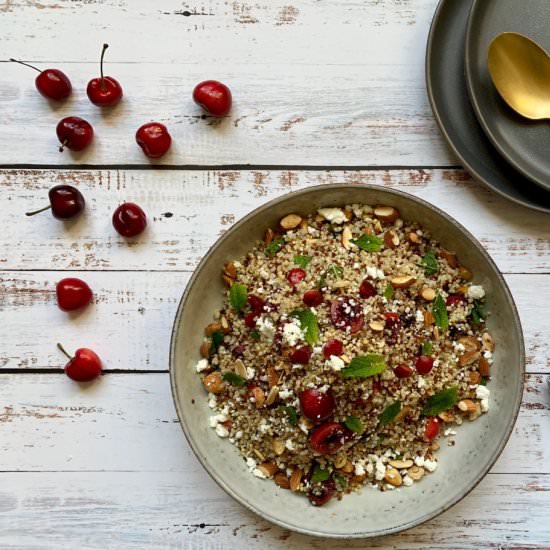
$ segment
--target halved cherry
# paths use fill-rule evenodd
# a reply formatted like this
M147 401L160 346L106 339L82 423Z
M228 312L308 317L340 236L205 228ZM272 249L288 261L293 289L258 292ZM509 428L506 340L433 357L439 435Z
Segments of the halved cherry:
M314 421L321 421L326 419L331 416L335 409L336 405L333 395L330 390L323 392L316 388L309 388L300 393L299 397L301 412L307 418Z
M256 321L261 314L259 311L251 311L245 315L244 320L245 325L249 328L255 328L256 324Z
M424 434L424 439L431 441L436 438L439 432L440 428L440 420L436 417L431 417L427 419Z
M391 328L395 326L400 324L400 318L399 314L392 312L386 312L384 315L386 323L386 328Z
M306 273L303 269L299 268L295 268L291 270L287 273L287 278L289 282L292 286L295 286L305 279L306 275Z
M303 296L303 301L307 306L311 307L315 307L319 305L323 302L323 295L321 291L316 289L314 289L305 292Z
M412 375L414 371L411 367L403 363L398 365L393 369L395 375L399 378L406 378Z
M305 365L308 364L312 354L312 350L310 346L302 346L297 348L292 352L290 356L290 360L292 363Z
M466 300L464 296L460 294L452 294L447 297L446 301L446 305L451 307L456 306L462 304L466 302Z
M332 339L325 343L322 349L323 354L326 359L328 359L332 356L338 356L342 355L343 351L343 344L340 340L336 339Z
M362 329L364 319L362 306L354 298L347 296L342 296L332 301L330 310L332 323L337 327L344 330L349 327L352 334L356 333Z
M434 363L433 358L425 355L420 355L416 360L415 366L418 373L423 375L428 373L432 370Z
M377 294L376 289L372 283L367 279L364 279L361 284L359 288L359 293L362 298L369 298L374 296Z
M310 436L310 445L313 450L321 454L329 455L334 454L344 445L346 438L346 429L342 424L334 422L327 422L316 429Z
M249 294L251 295L248 295L248 303L253 311L258 312L258 311L262 311L265 305L265 300L258 296L253 294Z
M322 483L321 487L315 487L311 489L308 493L308 498L312 505L317 507L322 506L330 501L334 495L336 491L336 487L335 483L331 478Z

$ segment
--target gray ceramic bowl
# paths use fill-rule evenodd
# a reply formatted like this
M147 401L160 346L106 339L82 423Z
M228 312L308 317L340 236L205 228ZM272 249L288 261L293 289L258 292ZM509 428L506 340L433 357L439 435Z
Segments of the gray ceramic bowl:
M397 532L417 525L446 510L466 495L487 473L503 449L512 431L521 402L524 370L524 346L519 318L510 292L497 267L482 247L467 230L439 209L408 194L375 186L323 185L289 194L265 204L235 224L206 254L189 282L178 309L172 334L170 368L173 397L184 432L196 456L215 481L231 496L258 515L287 529L319 537L350 538L371 537ZM323 206L345 205L350 203L385 204L397 207L404 218L421 222L445 247L456 251L462 263L474 271L476 282L485 286L490 314L488 325L497 343L491 388L490 411L475 422L465 422L458 430L456 447L441 446L438 471L410 487L384 493L368 488L320 508L312 507L307 499L276 487L273 482L259 480L250 474L236 449L226 440L221 440L207 424L210 411L200 379L194 370L203 336L203 329L211 320L212 312L222 304L222 286L220 271L224 263L244 255L262 235L268 226L274 227L280 218L289 212L310 213Z

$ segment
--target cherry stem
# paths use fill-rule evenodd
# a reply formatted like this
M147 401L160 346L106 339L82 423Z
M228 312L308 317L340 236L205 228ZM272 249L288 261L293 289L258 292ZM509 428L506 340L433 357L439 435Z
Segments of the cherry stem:
M68 353L60 343L57 343L57 346L59 350L71 360L75 359L69 354Z
M32 216L36 214L40 213L47 210L51 208L51 204L40 209L35 211L28 212L24 215L28 216Z
M68 141L66 138L61 145L59 147L59 152L63 153L62 152L64 151L64 147L67 145Z
M108 47L110 47L105 43L104 42L100 60L100 64L101 84L102 90L104 93L106 88L105 84L103 70L103 64L105 52Z
M31 68L41 73L43 71L38 68L30 64L13 58L9 58L9 61L17 63Z

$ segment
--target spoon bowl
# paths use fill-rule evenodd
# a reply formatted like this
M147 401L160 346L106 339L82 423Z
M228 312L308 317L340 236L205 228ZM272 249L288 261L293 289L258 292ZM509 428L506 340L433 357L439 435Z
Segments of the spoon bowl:
M550 119L550 56L540 45L527 37L518 33L506 32L495 37L488 48L488 69L495 87L503 99L511 108L524 117L534 120Z

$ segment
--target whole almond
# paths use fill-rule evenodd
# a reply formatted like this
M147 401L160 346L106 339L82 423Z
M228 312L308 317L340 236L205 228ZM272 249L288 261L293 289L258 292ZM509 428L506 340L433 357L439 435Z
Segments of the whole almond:
M374 215L379 219L386 222L392 223L400 217L399 211L395 208L391 206L387 206L379 205L374 208Z
M221 324L217 322L213 322L206 326L205 331L205 335L208 337L212 335L213 333L218 332L223 332L223 328Z
M424 469L421 467L415 465L413 466L407 470L407 475L417 482L419 480L423 477L425 473Z
M464 280L469 281L473 278L473 273L463 266L460 266L458 269L460 277Z
M473 400L469 399L466 399L459 401L457 405L460 410L464 412L472 412L476 410L476 404Z
M285 443L280 439L276 438L272 440L272 448L276 455L279 456L283 454L285 450Z
M348 250L351 248L352 244L351 242L352 238L352 233L350 228L346 225L343 229L342 234L342 244L345 249Z
M471 422L472 421L476 420L481 414L481 407L479 402L475 402L475 408L473 411L469 412L468 418Z
M286 231L294 229L300 225L302 221L302 217L296 214L289 214L282 218L279 223L281 228Z
M398 487L402 485L402 478L400 474L395 468L390 467L386 469L386 471L384 477L385 480L392 485Z
M261 471L266 477L271 477L278 471L278 467L274 464L270 462L265 462L257 466L257 469Z
M217 394L223 392L225 388L225 384L222 379L221 375L217 372L213 372L205 376L202 381L204 387L207 392Z
M420 296L426 301L430 302L434 300L436 296L436 293L434 289L429 287L425 287L420 291Z
M210 356L211 344L210 340L205 339L201 345L200 348L200 353L203 358L209 358Z
M472 385L478 385L481 380L481 376L480 372L476 371L471 371L469 374L469 383ZM479 366L481 372L481 362L486 360L482 357L480 360L480 364Z
M269 366L267 369L267 373L268 383L269 387L271 388L277 384L279 380L279 375L278 375L276 370L273 366Z
M230 262L224 265L224 273L229 277L236 280L237 272L236 268L233 262Z
M416 278L411 275L401 275L392 278L390 282L394 288L402 289L407 288L411 286L416 282Z
M393 460L389 461L389 464L394 468L399 469L397 470L406 469L412 467L414 464L412 460L408 459L406 460Z
M247 370L242 360L237 358L234 364L234 370L237 375L246 380L247 378Z
M425 310L424 313L424 324L427 328L428 327L434 324L435 320L433 315L431 311L429 310Z
M489 377L490 375L490 364L488 360L485 357L481 356L479 362L479 375L485 377Z
M449 411L444 411L440 413L437 416L445 422L453 422L455 419L455 417L453 413Z
M278 486L283 489L289 489L290 487L290 482L289 480L283 473L279 472L274 476L274 480L277 485Z
M265 395L262 389L258 387L254 387L251 391L252 397L254 397L255 403L256 408L260 408L264 405L265 399Z
M382 332L384 329L385 324L380 321L374 320L369 323L369 328L374 332Z
M294 492L298 491L300 487L301 481L303 474L302 470L298 468L293 471L289 481L290 490Z
M439 256L445 259L450 267L457 267L458 265L457 255L453 252L447 251L448 250L441 249Z
M459 338L458 342L463 345L466 351L476 351L480 349L481 345L479 341L475 337L471 336L465 336L460 338Z
M407 239L411 244L415 245L419 245L422 241L421 237L415 232L409 232L407 235Z
M269 406L273 404L278 398L279 393L279 389L277 386L273 386L270 390L268 394L267 398L265 402L267 406Z
M268 228L265 233L264 236L264 243L265 245L269 245L273 240L275 235L274 232L271 228Z
M482 347L484 351L488 351L493 352L495 348L495 342L492 336L489 332L485 332L482 336Z
M480 352L475 350L470 350L472 351L467 351L462 355L459 357L459 361L458 361L460 366L466 366L472 364L480 359L481 356Z
M394 231L390 230L384 234L384 243L386 247L390 249L394 249L398 247L400 243L398 235L394 232Z

